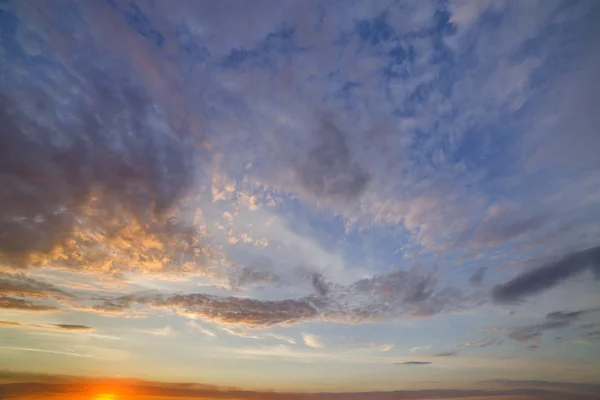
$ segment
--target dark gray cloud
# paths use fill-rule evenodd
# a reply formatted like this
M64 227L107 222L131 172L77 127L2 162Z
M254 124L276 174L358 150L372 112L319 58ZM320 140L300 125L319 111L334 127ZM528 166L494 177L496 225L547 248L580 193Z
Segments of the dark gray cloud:
M318 273L314 273L311 278L311 282L313 287L318 295L321 296L326 296L329 291L329 285L324 279L322 275Z
M327 119L323 119L320 127L315 134L317 143L308 153L299 166L298 171L300 182L307 191L316 197L338 201L351 200L357 198L365 189L369 180L369 175L358 163L353 161L345 136L334 123Z
M585 333L583 336L583 337L593 339L600 338L600 330L593 330L595 331L590 331Z
M456 351L452 351L450 352L446 352L435 354L435 357L452 357L457 356L457 352Z
M479 285L483 282L487 268L485 267L480 267L476 269L476 270L472 275L469 280L470 285Z
M0 297L0 309L10 310L29 311L36 311L40 312L49 311L55 311L58 309L56 306L45 304L40 302L22 299L9 297Z
M579 329L585 330L588 329L593 329L600 326L600 323L589 323L587 324L583 324L576 327Z
M494 301L498 303L508 303L521 301L525 297L539 293L551 288L571 277L584 271L589 270L593 271L597 273L600 269L600 245L592 248L570 254L555 262L549 263L531 271L527 271L507 282L496 286L493 291L492 296Z
M62 330L75 331L87 331L92 330L94 329L90 327L85 325L71 324L55 324L53 326Z
M578 319L579 317L592 311L593 310L580 310L576 311L557 311L546 314L546 319L550 320L561 321L568 321Z
M30 85L11 92L4 84L0 96L0 253L11 265L25 265L35 261L28 257L33 253L47 253L69 240L81 222L77 219L85 212L96 216L95 224L105 224L108 232L114 231L119 218L139 219L141 227L163 215L183 194L191 180L192 147L187 141L185 131L176 132L161 109L135 81L115 74L108 75L91 59L83 57L59 68L44 63L30 79ZM54 83L60 87L77 87L77 91L62 90L58 92L42 82L48 76L60 76L62 80ZM5 71L10 72L26 73L29 68L25 65L20 69L16 66Z
M424 361L409 361L407 362L395 363L395 365L427 365L432 364L432 362Z

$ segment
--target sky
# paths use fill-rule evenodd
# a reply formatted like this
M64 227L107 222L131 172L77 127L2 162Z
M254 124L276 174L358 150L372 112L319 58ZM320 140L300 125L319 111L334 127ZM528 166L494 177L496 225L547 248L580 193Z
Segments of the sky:
M65 398L103 400L134 398L329 399L399 398L592 399L600 390L600 4L594 0L413 0L126 0L0 0L0 398Z

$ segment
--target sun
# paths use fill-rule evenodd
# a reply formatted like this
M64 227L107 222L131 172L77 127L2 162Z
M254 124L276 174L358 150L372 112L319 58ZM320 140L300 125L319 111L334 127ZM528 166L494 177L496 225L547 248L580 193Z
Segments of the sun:
M100 394L95 397L94 400L117 400L116 396L114 394L102 393L104 394Z

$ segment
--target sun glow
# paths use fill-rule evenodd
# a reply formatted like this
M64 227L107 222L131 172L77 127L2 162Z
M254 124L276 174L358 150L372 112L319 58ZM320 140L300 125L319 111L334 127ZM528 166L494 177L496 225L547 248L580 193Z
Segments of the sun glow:
M116 396L113 394L99 394L93 399L96 400L117 400Z

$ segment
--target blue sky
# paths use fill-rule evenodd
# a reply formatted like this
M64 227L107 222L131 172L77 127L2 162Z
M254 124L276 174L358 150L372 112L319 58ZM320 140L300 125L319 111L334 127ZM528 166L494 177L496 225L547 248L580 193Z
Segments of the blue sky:
M0 146L0 368L25 373L98 376L113 375L156 380L191 381L254 389L360 391L480 386L491 379L597 383L600 256L600 118L595 106L600 101L599 4L594 1L340 1L56 1L50 2L0 1L0 106L3 130Z

